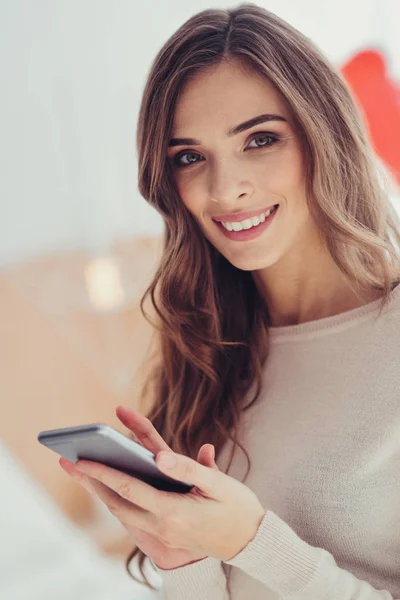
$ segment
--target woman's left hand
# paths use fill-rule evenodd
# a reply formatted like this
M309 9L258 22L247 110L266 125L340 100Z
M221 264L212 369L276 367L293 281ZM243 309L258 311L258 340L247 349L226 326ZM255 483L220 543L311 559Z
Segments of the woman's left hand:
M97 462L81 460L74 463L61 459L69 464L70 473L73 467L87 476L96 494L114 516L118 518L123 525L132 525L159 538L166 546L186 549L224 561L232 559L253 539L266 512L254 492L237 480L220 471L204 466L187 456L167 451L159 451L156 456L157 467L170 477L194 485L189 493L183 494L159 490L140 480ZM161 460L165 457L177 459L173 468L164 467Z

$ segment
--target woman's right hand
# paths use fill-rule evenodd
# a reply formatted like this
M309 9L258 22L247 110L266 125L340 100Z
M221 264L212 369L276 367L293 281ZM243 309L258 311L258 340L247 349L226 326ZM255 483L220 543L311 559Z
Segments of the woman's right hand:
M163 569L173 569L207 558L203 555L196 554L184 549L167 547L156 537L151 534L131 525L123 525L126 530L134 542L146 555L152 559L157 566ZM162 450L173 451L166 443L151 422L151 421L136 411L127 407L117 406L116 413L119 419L136 437L138 442L156 455ZM219 470L214 459L214 447L210 444L204 444L200 449L197 457L197 461L204 466L214 469Z

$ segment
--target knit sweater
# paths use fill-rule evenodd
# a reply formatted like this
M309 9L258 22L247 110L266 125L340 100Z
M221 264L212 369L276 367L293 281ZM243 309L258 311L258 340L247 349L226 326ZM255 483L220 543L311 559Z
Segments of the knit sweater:
M258 497L266 512L253 539L233 558L223 561L210 557L176 569L165 570L150 562L161 576L164 600L276 600L289 598L299 600L381 600L400 599L400 284L391 290L389 304L378 319L379 300L337 315L296 325L270 328L270 349L263 371L262 392L251 408L242 412L240 435L251 460L251 471L245 483ZM238 448L228 474L242 482L247 466L245 456ZM222 471L227 466L232 442L228 440L216 461Z

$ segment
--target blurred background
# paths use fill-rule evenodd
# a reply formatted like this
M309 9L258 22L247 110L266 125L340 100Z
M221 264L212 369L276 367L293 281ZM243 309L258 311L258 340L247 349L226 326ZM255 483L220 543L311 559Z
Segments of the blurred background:
M148 206L137 190L136 124L141 96L151 63L164 42L188 18L204 8L237 6L201 0L155 0L144 4L130 0L0 0L0 132L0 595L3 600L69 598L85 589L85 598L154 598L159 596L131 580L122 565L134 545L120 524L96 497L89 495L60 468L57 455L37 443L38 431L101 421L127 433L114 412L119 403L137 408L137 392L153 331L139 310L139 301L156 268L161 249L163 223L157 212ZM322 5L318 0L272 0L256 3L278 14L311 38L347 78L362 111L377 158L387 171L392 201L400 211L400 4L398 0L340 0Z

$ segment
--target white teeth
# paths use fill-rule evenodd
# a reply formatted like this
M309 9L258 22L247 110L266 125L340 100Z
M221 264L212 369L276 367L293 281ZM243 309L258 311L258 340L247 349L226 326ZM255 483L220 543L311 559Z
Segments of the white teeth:
M252 219L248 219L242 222L241 223L243 229L251 229L249 228L253 227Z
M241 222L221 222L224 227L229 231L239 231L247 229L256 226L265 221L265 218L269 216L274 209L273 207L267 211L259 216L256 216Z

